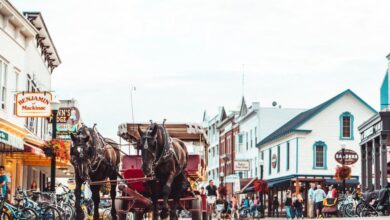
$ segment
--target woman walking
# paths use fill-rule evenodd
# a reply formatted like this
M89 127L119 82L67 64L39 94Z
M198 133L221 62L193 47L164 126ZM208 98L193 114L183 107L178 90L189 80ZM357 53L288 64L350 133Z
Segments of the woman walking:
M289 190L287 190L286 195L286 199L284 204L285 208L286 214L287 219L290 220L292 219L292 202L291 191Z
M299 218L303 219L303 213L302 215L303 207L303 199L300 193L299 195L298 193L297 198L294 203L295 213L296 218L299 219Z

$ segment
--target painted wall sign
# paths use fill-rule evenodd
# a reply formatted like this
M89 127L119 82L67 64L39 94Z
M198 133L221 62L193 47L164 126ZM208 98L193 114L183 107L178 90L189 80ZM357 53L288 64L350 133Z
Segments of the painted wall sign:
M16 115L19 117L50 117L51 113L51 108L50 103L52 99L52 94L49 92L21 92L16 94Z
M272 157L271 162L272 168L274 168L275 170L277 163L277 158L276 154L273 154Z
M234 171L249 171L250 169L250 165L249 161L245 160L235 160L234 163Z
M345 165L351 165L357 162L359 158L358 154L354 151L349 149L345 149L344 154L345 161ZM340 164L342 164L343 156L342 150L340 150L336 152L335 156L335 160Z

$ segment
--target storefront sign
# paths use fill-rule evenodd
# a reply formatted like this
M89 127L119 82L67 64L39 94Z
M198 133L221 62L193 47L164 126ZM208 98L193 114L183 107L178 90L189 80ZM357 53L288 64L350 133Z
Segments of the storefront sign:
M232 174L225 177L225 183L233 183L237 180L239 180L239 176L235 174Z
M0 130L0 142L8 145L12 147L17 149L22 150L24 149L24 143L23 139L10 133L5 132L4 130Z
M277 163L277 157L275 153L274 155L273 153L271 162L272 168L274 168L275 170Z
M351 165L357 162L359 158L358 154L354 151L349 149L344 149L344 163L346 165ZM342 164L343 162L343 150L339 150L335 155L335 160L340 164Z
M245 160L238 160L234 161L234 171L249 171L250 169L250 165L249 161Z
M16 115L19 117L50 117L51 113L51 108L50 103L52 99L52 97L51 93L47 92L22 92L16 94Z
M57 118L56 122L59 123L65 124L66 123L72 125L78 124L80 118L80 114L78 109L76 107L73 107L69 108L60 108L57 113ZM52 114L50 118L50 123L52 123L53 119Z
M8 141L8 133L0 130L0 140Z

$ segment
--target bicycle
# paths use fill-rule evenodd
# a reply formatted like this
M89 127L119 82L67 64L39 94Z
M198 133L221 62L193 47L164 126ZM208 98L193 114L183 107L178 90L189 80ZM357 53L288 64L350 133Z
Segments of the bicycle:
M37 219L48 220L62 220L62 214L58 209L47 202L39 202L34 201L27 195L27 191L25 190L20 190L16 193L20 196L22 197L17 200L23 200L23 208L29 209L30 210L34 210L38 217ZM39 192L32 192L33 195L41 195L41 193Z
M30 220L30 219L34 220L38 220L38 214L31 208L27 208L19 206L14 206L5 201L5 197L0 197L0 215L2 220L8 220L6 219L14 220L12 219L23 220Z

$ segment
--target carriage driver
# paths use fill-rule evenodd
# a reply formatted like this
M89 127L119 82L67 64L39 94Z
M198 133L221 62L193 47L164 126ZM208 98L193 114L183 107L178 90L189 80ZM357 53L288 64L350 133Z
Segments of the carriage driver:
M213 205L213 206L215 205L218 194L217 188L214 184L213 180L211 180L210 179L209 184L206 188L207 194L207 203Z

